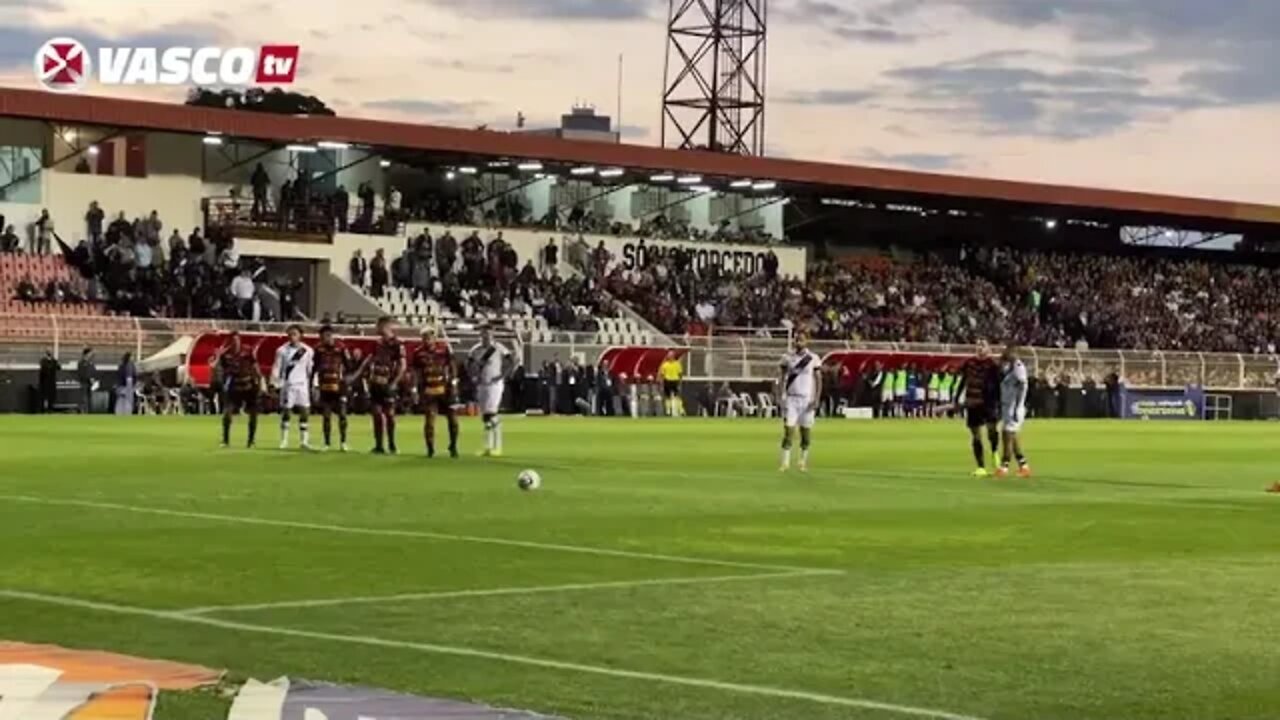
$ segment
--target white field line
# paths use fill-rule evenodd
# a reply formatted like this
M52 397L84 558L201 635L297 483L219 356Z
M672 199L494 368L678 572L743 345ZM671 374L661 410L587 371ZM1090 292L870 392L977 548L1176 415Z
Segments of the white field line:
M363 527L191 511L73 499L61 499L24 495L0 494L0 500L54 506L89 508L251 525L292 528L324 532L360 535L428 539L525 548L530 549L697 565L784 572L833 573L832 569L747 562L653 553L596 547L414 530Z
M828 577L844 574L834 571L796 571L714 576L702 576L576 583L555 585L406 593L377 596L360 596L308 599L251 604L222 605L188 608L176 612L185 615L201 615L223 612L240 612L294 608L311 608L363 604L372 604L462 598L529 595L581 591L636 588L658 586L677 586L808 577Z
M903 705L866 699L668 674L629 670L462 647L396 640L368 636L336 634L274 626L244 623L200 615L186 615L175 612L112 604L69 597L12 590L0 590L0 597L92 611L192 624L230 631L289 637L480 659L550 669L771 698L805 701L817 704L873 710L933 720L983 720L977 717L935 709Z

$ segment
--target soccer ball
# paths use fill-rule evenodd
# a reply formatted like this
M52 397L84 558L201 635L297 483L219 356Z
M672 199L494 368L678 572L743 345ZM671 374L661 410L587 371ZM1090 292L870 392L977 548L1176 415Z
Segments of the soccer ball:
M520 472L517 477L517 485L521 490L528 491L537 490L541 484L541 478L538 472L530 469L527 469Z

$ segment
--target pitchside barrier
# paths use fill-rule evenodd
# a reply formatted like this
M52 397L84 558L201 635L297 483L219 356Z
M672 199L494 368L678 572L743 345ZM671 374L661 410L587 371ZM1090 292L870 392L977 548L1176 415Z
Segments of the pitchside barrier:
M286 325L227 321L45 315L0 315L0 397L0 409L21 410L41 357L48 349L60 360L68 379L84 347L94 347L101 379L106 382L124 353L129 352L145 371L185 364L186 345L205 333L258 332L282 336ZM1232 403L1213 402L1214 416L1267 417L1277 414L1276 379L1280 371L1280 360L1277 356L1153 351L1027 348L1023 355L1033 376L1044 382L1078 388L1091 384L1101 385L1114 373L1131 390L1181 391L1188 387L1204 388L1207 393L1232 398ZM678 350L689 382L712 380L765 385L777 377L778 360L791 344L787 329L739 330L714 328L707 335L658 338L647 348L657 360L630 374L643 377L653 374L666 350ZM816 340L810 346L830 364L837 361L853 374L865 372L879 363L888 370L908 363L930 369L950 367L976 350L970 345L894 343ZM536 343L527 335L504 329L499 337L517 353L522 365L534 375L548 363L597 365L602 357L617 349L596 333L541 332ZM477 339L474 323L445 320L441 329L456 348L465 349ZM338 332L347 337L373 337L371 322L343 323ZM406 339L417 339L415 330L401 330ZM306 325L307 335L315 335L318 324Z

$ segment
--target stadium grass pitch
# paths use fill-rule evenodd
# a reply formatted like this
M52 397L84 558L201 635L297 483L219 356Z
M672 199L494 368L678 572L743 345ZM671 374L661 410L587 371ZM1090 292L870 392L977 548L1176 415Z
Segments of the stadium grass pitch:
M1280 477L1280 431L1275 424L1031 421L1025 436L1036 479L972 480L966 431L959 421L820 422L809 475L776 472L778 427L765 421L510 419L506 459L427 460L415 452L395 457L217 449L217 418L44 418L0 416L4 471L0 475L0 639L50 643L205 664L263 680L283 675L366 685L548 712L579 720L941 718L1102 720L1280 718L1280 497L1262 491ZM157 720L222 720L227 700L208 692L164 696ZM525 466L542 472L543 490L520 493L514 475ZM419 419L401 421L401 449L419 448ZM366 418L356 418L352 444L367 446ZM464 449L480 443L478 422L464 426ZM275 445L274 421L263 419L261 445Z

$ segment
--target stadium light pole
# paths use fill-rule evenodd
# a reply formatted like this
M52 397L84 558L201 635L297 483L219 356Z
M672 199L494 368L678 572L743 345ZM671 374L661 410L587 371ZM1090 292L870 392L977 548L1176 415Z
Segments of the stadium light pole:
M767 0L670 0L669 7L662 107L661 144L665 147L708 150L758 156L764 152L767 60Z

